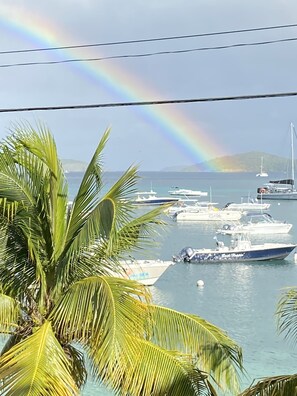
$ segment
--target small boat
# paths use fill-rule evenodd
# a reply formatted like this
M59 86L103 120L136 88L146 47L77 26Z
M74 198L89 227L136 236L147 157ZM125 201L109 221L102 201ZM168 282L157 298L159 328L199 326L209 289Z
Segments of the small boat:
M263 157L261 157L261 160L260 173L256 174L256 177L268 177L268 172L267 174L264 170L263 172Z
M145 285L150 286L154 284L161 276L167 269L170 266L174 264L173 261L165 261L157 259L157 260L150 259L144 260L129 259L127 260L121 260L120 262L125 272L115 276L127 278L132 279L130 280L135 280Z
M204 209L210 206L214 206L218 204L216 203L215 203L207 201L199 201L195 199L180 199L175 203L165 210L166 214L175 218L178 213L181 212L194 212L198 210L200 208Z
M198 203L197 199L187 199L181 198L163 211L169 216L174 216L179 212L185 210L186 210L191 207L196 207L194 206Z
M286 179L274 180L270 181L257 189L257 198L263 200L261 199L278 200L297 200L297 190L295 189L294 161L294 145L293 143L294 139L294 135L296 136L294 125L291 123L290 127L291 135L291 177Z
M180 199L176 197L158 197L156 192L152 190L151 191L147 191L139 192L136 193L136 198L130 202L136 205L160 205L168 203L172 203L176 202Z
M237 234L243 232L251 234L288 234L292 227L292 224L276 220L268 213L247 213L244 218L245 223L237 224L224 224L222 228L217 231L219 233L229 235Z
M214 249L201 248L203 249L195 249L191 247L186 247L181 250L179 254L173 257L173 261L178 262L201 263L227 263L255 261L262 261L280 259L284 259L296 248L297 244L274 243L252 244L251 242L245 234L239 234L233 239L232 239L229 247L225 246L222 241L218 241L215 236L216 246Z
M241 211L228 210L227 208L220 209L210 204L206 206L196 206L194 205L190 208L177 212L174 218L177 221L235 221L240 220L243 214Z
M257 198L261 199L276 200L297 200L297 192L294 188L294 179L283 179L281 180L275 180L268 183L257 189Z
M188 197L204 197L208 196L208 192L205 192L198 190L185 189L175 188L174 190L170 190L168 191L170 195L174 195Z
M257 199L255 200L249 197L246 203L243 199L240 203L236 203L232 202L226 204L225 207L229 210L238 210L246 212L258 211L267 210L269 209L271 204L266 202L267 203L259 202Z

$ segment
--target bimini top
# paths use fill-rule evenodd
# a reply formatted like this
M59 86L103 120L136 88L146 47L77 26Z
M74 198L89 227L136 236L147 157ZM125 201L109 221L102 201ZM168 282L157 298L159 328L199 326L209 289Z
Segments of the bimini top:
M283 179L281 180L269 181L269 183L274 184L281 184L288 185L286 184L293 185L294 185L294 180L292 179Z

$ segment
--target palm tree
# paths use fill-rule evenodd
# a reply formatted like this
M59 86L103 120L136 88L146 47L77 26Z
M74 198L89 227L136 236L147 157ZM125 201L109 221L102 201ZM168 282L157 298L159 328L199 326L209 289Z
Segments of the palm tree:
M297 373L290 375L281 375L263 378L255 384L251 386L240 394L240 396L293 396L297 395ZM276 313L278 322L277 325L279 333L284 333L285 338L292 339L296 344L297 338L297 288L288 288L282 295L279 301Z
M84 175L74 201L69 206L68 187L53 137L46 127L39 125L37 129L27 124L15 126L13 131L2 143L0 150L0 331L7 338L0 357L0 394L5 395L77 395L87 379L86 359L93 375L120 395L173 395L215 395L218 386L234 392L238 390L238 376L242 368L241 350L223 331L199 317L179 312L153 304L149 290L137 282L122 278L120 261L128 252L148 246L158 226L163 224L161 219L162 207L138 216L128 198L135 189L137 178L137 169L131 166L108 191L103 194L102 153L109 136L109 129L105 132ZM119 274L111 277L111 272Z

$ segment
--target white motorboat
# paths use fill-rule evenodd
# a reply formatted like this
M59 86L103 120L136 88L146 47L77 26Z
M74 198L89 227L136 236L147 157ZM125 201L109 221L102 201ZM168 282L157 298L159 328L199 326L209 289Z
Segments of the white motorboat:
M257 200L248 197L248 200L245 202L242 197L242 199L240 203L236 203L232 202L226 204L225 207L229 210L238 210L246 212L259 211L267 210L269 209L271 204L266 202L263 203L256 199Z
M132 279L130 280L135 280L145 285L149 286L153 285L170 266L174 264L173 261L165 261L157 259L157 260L150 259L144 260L129 259L127 260L121 260L121 264L124 270L124 272L117 276Z
M208 192L205 192L198 190L184 189L176 188L173 190L169 190L169 194L172 195L187 197L204 197L208 196Z
M175 218L178 212L194 212L196 211L200 208L205 209L210 206L214 206L218 204L216 203L215 203L207 201L198 201L195 199L180 199L179 201L175 203L165 210L166 214Z
M294 160L294 134L296 138L295 126L291 123L290 127L291 135L291 178L284 179L278 180L273 180L265 184L257 189L257 198L263 200L261 199L278 200L297 200L297 190L295 189Z
M178 221L236 221L240 220L243 214L241 211L228 210L227 208L220 209L216 207L212 204L204 207L198 206L193 205L193 207L189 209L180 211L175 214L174 218Z
M177 262L200 263L227 263L255 261L263 261L279 259L284 259L296 248L297 244L273 243L253 244L245 234L240 234L231 240L230 246L225 246L223 242L216 239L216 247L212 249L207 248L195 249L191 247L186 247L181 250L179 254L173 257L173 261Z
M160 205L168 203L172 203L176 202L180 199L176 197L158 197L156 192L152 190L151 191L147 191L139 192L136 193L136 198L130 202L136 205Z
M288 234L292 227L292 224L276 220L268 213L249 213L244 217L245 221L240 224L234 224L230 223L226 224L220 229L216 232L223 234L230 235L241 233L258 234L266 235L267 234Z

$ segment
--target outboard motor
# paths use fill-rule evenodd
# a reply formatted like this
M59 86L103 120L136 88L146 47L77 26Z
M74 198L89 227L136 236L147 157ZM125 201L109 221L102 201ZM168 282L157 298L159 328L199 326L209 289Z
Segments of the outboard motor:
M182 261L187 262L189 262L194 253L194 251L192 247L186 247L182 249L178 255L173 257L173 261L178 262Z

